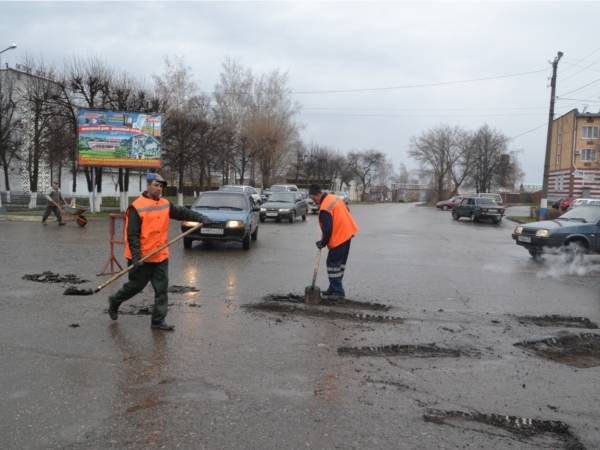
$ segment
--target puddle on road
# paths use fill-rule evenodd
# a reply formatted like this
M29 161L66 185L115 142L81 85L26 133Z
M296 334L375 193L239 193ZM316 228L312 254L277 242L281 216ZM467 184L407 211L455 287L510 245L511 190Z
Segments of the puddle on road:
M342 347L338 348L338 354L341 356L364 357L383 357L406 356L416 358L456 357L460 357L463 353L460 350L437 347L434 343L429 345L397 345L375 346L353 347Z
M24 280L47 283L60 283L67 282L65 283L79 284L84 283L90 281L85 279L77 277L76 275L68 274L60 277L60 274L47 271L40 274L27 274L22 277L23 281Z
M448 411L428 409L422 418L427 422L456 426L456 422L472 422L505 430L516 436L522 442L535 445L535 441L541 438L550 438L566 450L585 450L585 447L573 433L569 425L561 421L556 421L533 419L521 417L492 414L470 413L459 411ZM480 430L474 430L482 433L496 435L495 431L494 433L482 429Z
M541 327L555 327L574 328L597 329L597 325L586 318L580 317L574 317L554 315L549 315L540 317L532 316L515 316L521 324L534 324Z
M389 316L344 312L326 309L322 309L317 306L307 307L297 305L288 305L277 303L272 301L257 304L245 305L243 307L251 311L272 313L282 316L305 317L309 317L329 319L339 319L356 322L365 323L365 322L374 323L400 324L404 322L404 318Z
M600 335L589 333L584 334L571 335L534 341L525 341L514 344L517 347L552 361L578 368L588 368L600 366Z
M321 298L319 305L340 308L356 309L374 311L389 311L392 306L379 303L362 302L345 299L338 300L323 298ZM286 295L279 295L271 294L263 298L267 302L288 302L298 304L305 304L305 296L298 295L290 293Z

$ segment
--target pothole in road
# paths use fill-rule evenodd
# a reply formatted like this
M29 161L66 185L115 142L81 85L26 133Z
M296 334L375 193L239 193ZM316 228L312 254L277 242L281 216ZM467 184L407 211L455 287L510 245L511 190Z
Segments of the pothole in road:
M573 433L568 424L560 421L552 421L494 414L468 413L460 411L448 411L428 409L423 418L426 422L430 422L438 424L443 424L452 425L452 422L473 422L498 428L505 430L515 435L522 441L526 443L533 443L537 440L549 437L556 441L560 442L565 450L585 450L585 447ZM481 432L486 433L486 430L475 430Z
M554 315L548 315L539 317L533 316L517 316L518 322L525 324L534 324L541 327L559 327L574 328L597 329L597 325L586 318L580 317L574 317Z
M276 314L283 316L324 318L327 319L340 319L350 321L363 323L368 322L373 323L402 324L404 319L397 317L380 315L343 312L326 309L322 309L318 307L308 307L281 304L274 302L264 302L257 304L247 305L243 306L250 311L258 311Z
M196 287L192 286L183 286L173 285L169 287L167 291L170 293L181 294L193 292L192 293L200 292L199 291Z
M397 345L375 346L351 347L342 347L338 348L338 354L341 356L364 357L382 357L405 356L416 358L458 357L463 354L460 350L437 347L434 343L427 345Z
M321 298L319 305L332 307L354 309L374 311L389 311L392 306L379 303L362 302L345 299L338 300L323 298ZM270 294L263 298L267 302L285 302L305 304L305 296L290 293L286 295L278 295Z
M589 333L584 334L571 335L534 341L522 341L513 345L517 347L535 354L555 362L579 368L587 368L600 366L600 335Z
M47 271L40 274L27 274L22 277L23 281L24 280L47 283L61 283L65 282L67 283L78 284L90 281L76 276L76 275L69 274L61 276L57 273Z

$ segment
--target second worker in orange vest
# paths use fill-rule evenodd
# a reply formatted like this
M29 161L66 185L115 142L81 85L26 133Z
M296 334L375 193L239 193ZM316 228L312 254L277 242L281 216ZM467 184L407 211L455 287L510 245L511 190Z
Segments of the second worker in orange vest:
M320 205L319 212L319 223L322 233L322 239L315 244L320 249L327 246L329 250L326 263L329 281L329 288L321 294L333 298L345 298L345 292L342 283L350 248L351 239L359 229L352 217L348 208L342 198L332 193L323 193L321 188L318 184L314 184L309 187L309 196L316 203Z
M149 281L155 292L155 303L152 313L151 328L165 330L173 330L174 326L169 324L165 321L168 307L168 266L169 248L167 247L141 263L139 260L168 242L169 219L197 221L206 225L212 222L208 217L189 209L171 204L168 200L161 198L163 189L167 183L161 176L155 173L149 173L147 177L147 190L129 206L126 213L125 254L129 265L133 264L137 267L128 273L129 279L119 291L109 297L109 303L108 314L112 320L117 320L119 307L122 303L142 291Z

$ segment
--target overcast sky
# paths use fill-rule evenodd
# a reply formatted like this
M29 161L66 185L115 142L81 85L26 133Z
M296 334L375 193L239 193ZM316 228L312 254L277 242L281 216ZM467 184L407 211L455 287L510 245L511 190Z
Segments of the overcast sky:
M0 50L17 43L18 48L1 54L2 64L16 65L28 54L58 63L71 56L99 55L109 65L146 78L163 72L163 55L183 56L203 90L210 92L216 84L225 57L236 58L257 76L277 69L289 72L289 85L303 108L299 120L305 124L304 141L330 146L344 153L353 150L379 149L391 157L397 170L401 162L411 169L417 167L407 156L410 138L444 122L473 130L486 123L513 138L510 148L523 150L520 158L528 183L542 183L550 93L551 60L562 50L558 74L556 116L575 108L600 111L600 42L594 33L600 12L599 2L170 2L1 2Z

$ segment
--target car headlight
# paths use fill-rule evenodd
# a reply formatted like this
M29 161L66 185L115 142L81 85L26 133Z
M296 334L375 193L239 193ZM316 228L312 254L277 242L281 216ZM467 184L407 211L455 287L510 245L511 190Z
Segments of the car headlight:
M226 228L244 228L244 224L242 221L232 220L228 220L226 224Z
M522 226L517 226L514 231L515 234L522 234L523 228Z
M290 210L290 208L280 208L279 211L282 212L289 212Z
M189 221L183 221L182 224L183 226L187 226L192 227L196 226L200 223L199 222Z
M261 206L260 211L261 212L266 212L266 208L262 208Z
M550 236L550 230L541 229L536 232L536 236L538 237L542 237L546 238Z

